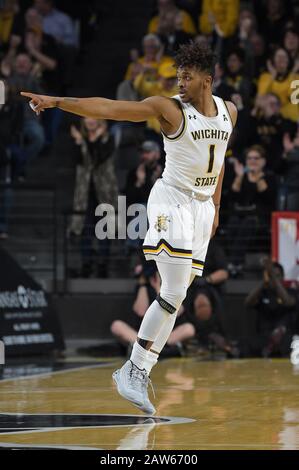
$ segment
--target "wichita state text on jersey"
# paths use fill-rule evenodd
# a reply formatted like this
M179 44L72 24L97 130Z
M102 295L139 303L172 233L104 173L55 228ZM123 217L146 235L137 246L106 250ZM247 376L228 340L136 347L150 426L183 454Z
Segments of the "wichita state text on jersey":
M216 188L219 175L223 164L227 146L233 127L227 107L222 99L213 95L213 98L218 110L217 116L213 117L207 117L201 114L189 103L183 103L178 95L172 97L177 100L183 112L184 120L182 126L174 136L166 136L163 132L164 147L166 154L166 158L165 169L162 176L166 183L194 191L204 195L211 196L214 194Z

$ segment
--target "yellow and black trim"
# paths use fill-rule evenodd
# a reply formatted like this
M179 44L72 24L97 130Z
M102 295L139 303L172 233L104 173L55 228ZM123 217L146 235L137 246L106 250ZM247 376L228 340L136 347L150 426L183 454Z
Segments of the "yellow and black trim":
M226 101L221 98L227 111L231 124L233 130L234 128L234 126L231 115L228 108Z
M160 240L156 246L147 245L143 245L143 251L145 255L158 255L162 252L164 251L169 257L183 259L192 259L192 250L181 249L172 247L166 240L162 239L160 239Z
M192 268L200 271L201 272L203 271L204 267L204 262L200 260L192 259Z
M179 107L182 113L183 119L183 124L181 132L176 136L174 137L169 137L164 133L162 129L161 130L162 135L168 140L171 141L176 141L181 138L184 134L186 130L187 126L187 121L186 117L185 112L182 105L178 99L172 98L176 103Z

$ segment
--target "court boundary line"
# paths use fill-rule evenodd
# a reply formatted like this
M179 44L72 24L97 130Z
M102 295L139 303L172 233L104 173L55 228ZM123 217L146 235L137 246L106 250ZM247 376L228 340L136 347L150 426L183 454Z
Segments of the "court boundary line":
M47 372L39 374L38 373L26 376L15 377L15 378L0 379L0 387L2 383L3 383L11 381L16 381L30 379L35 378L37 377L42 378L53 375L57 375L59 374L72 372L84 369L101 368L114 365L113 361L112 363L107 363L103 364L103 363L95 365L95 364L87 366L81 366L73 368L57 371Z
M31 434L36 433L63 431L67 430L82 429L86 430L91 429L103 429L131 427L144 426L150 426L154 424L158 426L163 425L169 425L186 424L196 422L196 419L192 418L177 417L165 416L156 416L124 414L112 414L74 413L15 413L9 412L7 413L1 412L0 415L22 416L24 415L37 416L41 416L45 415L48 416L62 415L77 416L107 416L111 417L116 416L128 417L133 418L139 418L143 417L148 419L153 418L165 419L170 420L165 422L125 424L100 425L92 426L78 426L62 427L44 428L32 429L28 431L24 430L17 431L19 430L1 433L1 427L0 430L0 445L1 443L1 436L14 435Z

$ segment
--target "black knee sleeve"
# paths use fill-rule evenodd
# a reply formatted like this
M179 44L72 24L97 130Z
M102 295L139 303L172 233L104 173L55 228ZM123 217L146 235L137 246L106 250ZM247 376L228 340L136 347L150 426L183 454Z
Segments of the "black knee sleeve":
M157 301L161 307L169 313L172 314L176 312L176 308L174 307L165 300L159 295L156 298Z

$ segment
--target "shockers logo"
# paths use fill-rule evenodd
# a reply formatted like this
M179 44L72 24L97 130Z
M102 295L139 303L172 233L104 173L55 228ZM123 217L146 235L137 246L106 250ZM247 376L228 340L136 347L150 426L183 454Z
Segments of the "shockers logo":
M157 220L154 227L159 232L163 231L167 231L168 227L168 222L170 222L170 218L166 215L164 214L162 214L157 217Z

